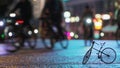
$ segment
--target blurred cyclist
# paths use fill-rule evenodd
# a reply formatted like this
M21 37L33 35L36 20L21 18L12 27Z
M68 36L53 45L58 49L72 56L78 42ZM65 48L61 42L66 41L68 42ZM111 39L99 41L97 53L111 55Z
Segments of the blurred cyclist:
M32 12L33 8L32 10L32 5L30 1L28 0L20 0L16 5L12 11L13 12L17 11L18 10L19 10L19 14L18 17L19 17L25 22L22 24L22 28L20 29L26 28L24 27L29 26L31 30L33 28L29 25L31 24L29 23L33 15L32 16ZM24 31L21 30L21 33L23 41L25 41L25 40L27 37L24 32Z
M45 16L46 16L51 19L52 23L52 25L56 26L60 35L63 35L61 23L62 23L62 21L63 15L62 17L63 13L63 5L61 0L47 0L45 6L43 10L43 13L45 13L45 15L43 14Z
M87 45L87 40L88 40L92 41L93 37L93 24L92 20L94 16L92 11L89 6L90 5L86 5L82 16L81 19L82 24L83 23L84 34L85 46Z

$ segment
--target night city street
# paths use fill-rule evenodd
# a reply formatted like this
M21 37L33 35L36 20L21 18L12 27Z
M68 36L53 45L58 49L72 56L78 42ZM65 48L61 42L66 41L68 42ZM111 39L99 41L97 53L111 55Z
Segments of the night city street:
M117 55L116 60L111 64L106 64L100 61L101 60L97 58L97 56L96 51L93 50L90 58L88 62L84 66L82 63L83 57L86 52L90 47L91 46L84 46L84 40L70 40L69 43L69 47L66 49L62 49L60 45L57 42L55 48L53 50L45 49L40 39L38 39L37 44L37 48L33 50L29 49L26 45L26 47L22 49L17 52L11 54L4 51L5 47L5 46L9 46L4 44L3 43L4 47L2 47L2 43L0 49L4 49L0 51L1 55L0 60L0 68L119 68L120 66L120 50L118 46L117 45L115 40L94 40L98 43L106 42L106 43L104 47L110 47L114 49L116 51ZM95 45L95 48L99 48L99 46L97 45Z
M0 0L0 68L120 68L120 0Z

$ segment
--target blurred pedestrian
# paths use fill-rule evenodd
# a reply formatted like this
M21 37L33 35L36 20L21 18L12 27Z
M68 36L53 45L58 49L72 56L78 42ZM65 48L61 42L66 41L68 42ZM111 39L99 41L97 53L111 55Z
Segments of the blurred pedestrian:
M83 15L81 17L81 21L79 22L83 23L84 34L85 46L87 46L87 40L92 41L93 37L93 21L92 20L94 16L93 12L90 8L89 5L86 5L84 11L83 10Z
M45 3L44 7L41 13L40 19L42 22L40 24L40 29L39 29L42 37L46 37L47 31L48 26L52 25L50 24L51 22L50 18L51 18L50 8L51 4L51 0L46 0Z
M62 1L60 0L46 0L46 2L45 6L43 10L43 14L42 17L46 17L50 19L51 21L51 25L55 25L53 26L57 27L58 31L59 34L62 35L63 35L61 23L62 23L63 15L63 10L64 10Z
M63 30L62 27L61 22L62 24L63 18L63 13L64 9L63 5L62 0L52 0L52 6L50 11L51 13L51 17L53 24L57 27L58 31L59 34L63 36L61 37L64 37L64 35L62 31Z
M118 29L120 29L120 6L119 8L120 4L120 0L117 0L115 7L115 9L114 18L118 26Z

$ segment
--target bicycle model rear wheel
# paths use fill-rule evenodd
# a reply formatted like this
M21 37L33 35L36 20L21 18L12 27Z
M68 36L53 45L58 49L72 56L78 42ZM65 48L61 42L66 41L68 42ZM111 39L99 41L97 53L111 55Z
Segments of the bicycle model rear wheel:
M107 64L109 64L113 63L116 59L116 51L114 49L107 47L108 48L103 49L100 56L101 56L101 61Z
M119 46L120 44L120 29L118 29L116 33L116 41Z
M93 50L89 49L84 56L82 63L82 64L86 64L88 61L91 55L91 51Z

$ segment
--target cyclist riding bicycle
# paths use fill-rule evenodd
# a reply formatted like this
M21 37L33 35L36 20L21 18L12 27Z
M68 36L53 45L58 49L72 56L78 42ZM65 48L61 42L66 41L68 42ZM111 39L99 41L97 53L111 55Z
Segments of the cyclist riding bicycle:
M31 29L33 28L31 27L29 22L30 22L31 17L32 19L32 5L30 1L28 0L20 0L17 4L12 11L12 12L19 11L19 15L18 15L24 22L22 25L23 28L27 26L30 26L30 30ZM25 37L24 33L22 33L23 40L25 40L26 36ZM22 30L21 32L23 32Z

